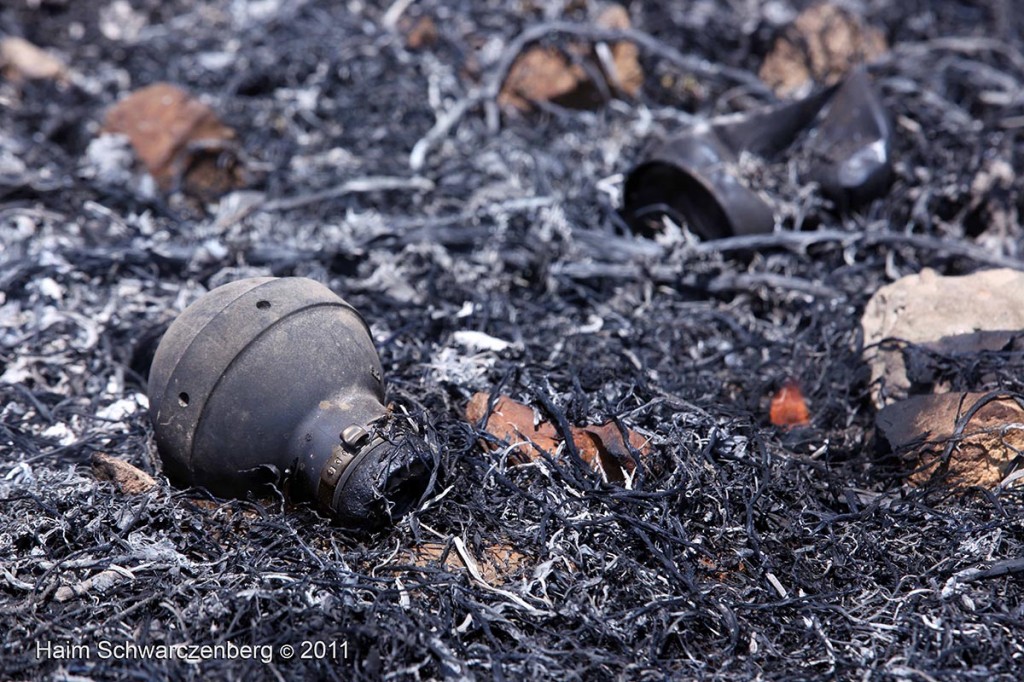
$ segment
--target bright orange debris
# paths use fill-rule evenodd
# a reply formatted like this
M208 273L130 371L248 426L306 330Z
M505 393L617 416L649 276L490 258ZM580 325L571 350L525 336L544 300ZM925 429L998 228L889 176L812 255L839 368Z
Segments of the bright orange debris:
M788 429L800 426L807 426L810 422L810 414L803 394L797 381L792 379L785 382L772 398L770 408L770 420L773 425Z

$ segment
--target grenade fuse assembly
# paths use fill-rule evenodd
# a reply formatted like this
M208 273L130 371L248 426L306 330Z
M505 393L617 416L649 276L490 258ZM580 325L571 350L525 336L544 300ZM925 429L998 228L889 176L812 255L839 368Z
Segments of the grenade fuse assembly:
M156 351L149 378L150 411L157 444L168 477L182 485L201 486L221 496L241 496L268 483L282 483L294 497L311 500L344 525L373 529L412 509L429 490L436 459L413 425L384 407L385 388L381 367L368 327L356 310L326 287L310 279L265 277L241 280L216 288L184 311L167 330Z

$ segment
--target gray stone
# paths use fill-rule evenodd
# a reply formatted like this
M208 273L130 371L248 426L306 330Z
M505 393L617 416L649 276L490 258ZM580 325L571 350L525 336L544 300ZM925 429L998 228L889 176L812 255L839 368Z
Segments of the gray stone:
M1024 334L1024 272L1008 269L993 269L962 276L946 277L926 268L919 274L907 276L878 290L868 303L861 321L864 339L863 357L870 366L874 401L878 408L909 396L912 383L908 377L904 346L914 344L942 352L954 347L962 351L972 346L976 351L1000 349L1017 334ZM975 386L970 390L983 390L985 386Z

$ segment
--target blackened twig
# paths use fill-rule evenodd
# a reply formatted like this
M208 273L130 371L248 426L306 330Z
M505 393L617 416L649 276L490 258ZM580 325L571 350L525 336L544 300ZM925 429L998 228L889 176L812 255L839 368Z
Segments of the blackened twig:
M993 253L981 247L961 241L953 241L930 236L884 232L862 232L856 233L837 230L821 230L813 232L795 232L787 231L758 235L746 235L705 242L692 247L695 252L702 253L759 250L774 248L790 248L802 252L808 247L819 243L839 242L845 245L858 244L868 246L883 244L908 245L918 249L938 252L969 259L981 263L1024 271L1024 260Z

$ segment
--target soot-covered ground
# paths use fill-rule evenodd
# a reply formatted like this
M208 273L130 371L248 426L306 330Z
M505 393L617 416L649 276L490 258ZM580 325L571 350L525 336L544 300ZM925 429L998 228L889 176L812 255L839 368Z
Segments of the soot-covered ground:
M646 81L636 100L614 99L593 111L497 112L493 96L523 31L547 22L587 22L584 3L530 2L124 1L12 0L0 7L0 30L51 50L67 61L69 80L0 83L0 675L4 679L687 679L1017 679L1024 660L1024 492L909 488L896 467L876 453L867 370L860 361L858 317L877 287L927 266L951 275L996 265L1020 267L1024 58L1021 15L1009 0L861 0L843 4L883 31L893 50L870 70L895 124L896 181L887 196L854 214L838 215L795 171L800 149L762 169L783 221L775 235L700 243L672 228L655 240L633 236L615 211L623 178L651 140L701 118L772 101L754 79L774 36L805 2L633 2L633 28L652 37L640 54ZM172 487L160 476L145 399L146 362L158 333L188 304L219 283L264 274L315 277L348 299L370 322L393 400L430 425L444 465L424 509L376 536L355 535L282 500L225 501ZM254 180L248 188L206 205L153 192L132 173L130 157L93 145L106 109L130 91L157 81L171 81L202 97L234 130ZM563 426L619 421L651 439L651 450L629 485L609 483L571 456L514 468L479 444L480 432L463 418L466 401L477 391L509 394ZM270 660L224 655L196 662L115 655L123 643L274 646ZM768 399L790 377L804 386L813 422L789 434L768 424ZM93 474L93 454L117 456L158 477L157 489L131 496ZM430 15L438 38L413 50L402 28ZM459 331L478 331L510 344L500 352L466 345ZM305 659L280 656L281 645L335 644ZM497 554L511 559L476 575L465 566ZM1007 372L1002 388L1020 392L1024 378ZM697 58L688 69L658 44ZM52 646L87 646L63 661ZM542 43L565 46L554 23Z

